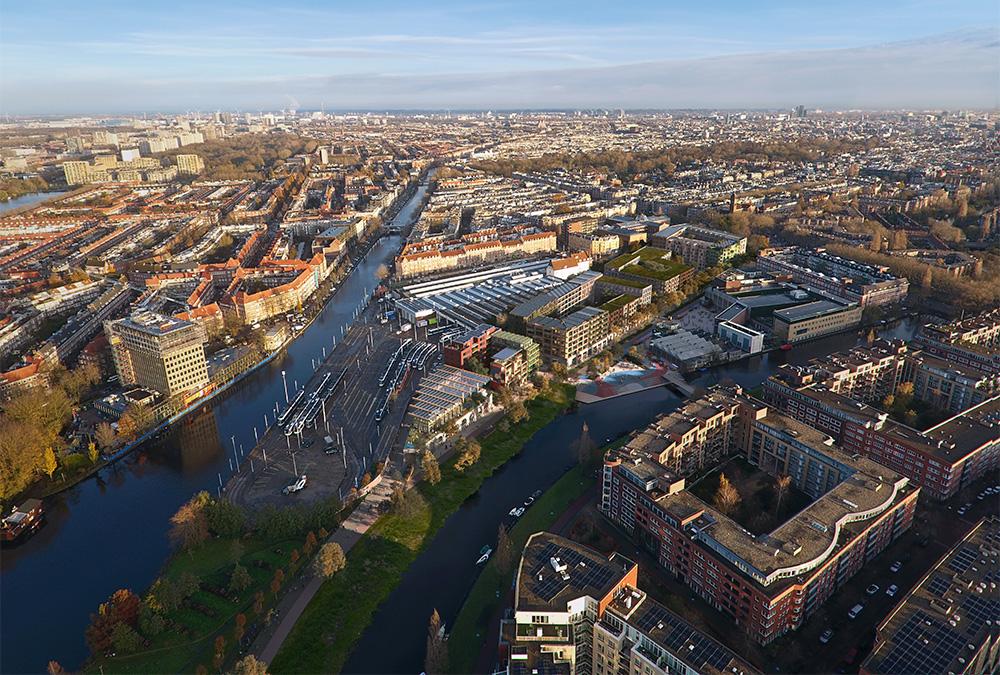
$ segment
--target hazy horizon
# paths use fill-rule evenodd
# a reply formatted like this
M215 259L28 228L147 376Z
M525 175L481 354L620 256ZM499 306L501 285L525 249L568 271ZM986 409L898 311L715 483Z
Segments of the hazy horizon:
M32 6L8 6L0 10L0 113L13 115L132 114L141 112L234 109L388 110L787 109L797 105L829 109L877 109L996 108L1000 103L1000 5L978 0L956 4L914 0L875 4L854 0L818 10L785 0L748 8L735 0L716 3L711 13L687 5L635 3L627 11L609 15L606 4L495 2L450 6L446 3L381 3L380 8L340 10L306 0L295 0L278 9L264 3L174 3L170 8L137 6L116 0L99 0L82 7L63 0L46 5L44 14Z

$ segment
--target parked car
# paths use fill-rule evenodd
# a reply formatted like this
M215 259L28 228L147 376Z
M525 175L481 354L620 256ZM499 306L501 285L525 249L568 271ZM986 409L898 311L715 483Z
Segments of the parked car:
M890 567L890 571L894 573L898 573L903 565L902 561L896 560Z
M821 634L819 640L821 644L827 644L832 638L834 634L833 630L828 628Z
M879 585L873 584L868 587L867 586L866 593L868 595L875 595L880 589Z
M892 584L887 588L886 593L889 597L894 597L898 591L898 586L894 584Z
M854 606L849 610L848 615L851 620L855 619L862 611L864 609L864 605L859 603Z

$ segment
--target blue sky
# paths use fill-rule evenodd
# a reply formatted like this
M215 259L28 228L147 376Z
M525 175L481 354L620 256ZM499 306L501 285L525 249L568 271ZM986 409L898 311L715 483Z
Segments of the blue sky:
M850 0L819 9L813 3L798 1L631 2L497 1L440 2L178 1L51 0L44 3L0 2L0 112L15 114L153 110L318 108L481 107L718 107L811 105L875 107L897 105L997 105L999 3L993 0L963 2ZM950 81L944 92L916 91L912 70L926 66ZM829 90L817 89L809 77L825 79ZM869 81L873 70L886 70L881 80Z

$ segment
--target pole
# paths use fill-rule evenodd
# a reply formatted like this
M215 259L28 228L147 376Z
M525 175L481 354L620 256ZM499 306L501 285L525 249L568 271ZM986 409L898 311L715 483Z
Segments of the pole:
M251 472L254 473L254 466L252 458L250 460L251 468Z
M244 450L243 445L241 442L239 446L240 450L240 457L243 458L244 458Z
M255 445L259 443L258 433L257 430L256 426L254 426Z
M295 455L294 451L291 455L293 463L293 472L297 477L298 475L297 468L297 464L295 459Z
M288 393L286 375L286 371L282 369L281 373L283 382L286 405L289 403L289 397Z
M227 458L229 462L229 465L231 473L233 472L232 458Z
M219 485L221 489L222 483L221 472L219 472L218 475Z
M233 448L234 458L236 460L237 468L239 463L237 456L237 452L236 448L235 437L231 435L231 440Z
M267 447L262 446L263 460L264 458L265 464L267 463L266 448Z
M322 348L323 359L325 360L327 357L326 347L324 345Z

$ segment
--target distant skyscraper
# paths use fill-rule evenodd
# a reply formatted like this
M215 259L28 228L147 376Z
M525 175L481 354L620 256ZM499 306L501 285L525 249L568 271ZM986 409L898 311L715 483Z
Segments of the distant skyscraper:
M807 113L805 106L799 105L794 108L794 110L796 117L802 118L806 117Z

